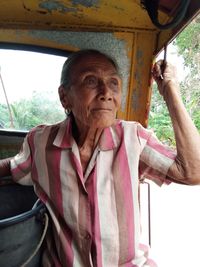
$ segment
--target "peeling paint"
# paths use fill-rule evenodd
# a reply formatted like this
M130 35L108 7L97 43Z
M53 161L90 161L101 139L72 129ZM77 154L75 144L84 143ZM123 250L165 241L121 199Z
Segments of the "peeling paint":
M87 7L97 7L99 3L99 0L72 0L72 4L75 5L81 5Z
M113 33L79 32L74 32L52 31L42 31L32 30L27 33L32 37L40 39L44 39L52 41L58 44L66 45L67 46L71 46L78 49L96 49L109 55L114 58L117 62L119 66L120 73L122 77L123 81L122 96L122 103L121 107L122 111L125 111L126 104L126 100L128 85L130 69L130 60L128 57L127 49L127 45L125 41L116 37Z
M133 90L134 93L132 94L131 105L133 109L134 110L138 110L141 103L141 99L140 99L142 92L141 94L142 82L142 73L139 71L137 70L141 70L141 66L144 64L143 57L143 51L139 49L138 48L136 55L136 66L140 66L139 68L137 67L134 74L135 86Z
M50 13L54 12L52 11L57 11L61 13L72 12L76 12L77 10L76 8L72 7L66 7L63 3L62 1L56 0L42 0L40 4L39 5L40 8L44 9Z
M36 10L32 9L25 5L24 1L23 3L23 7L26 11L31 12L36 12L40 14L45 15L48 13L46 10L42 11L40 10Z
M53 13L51 12L56 11L62 13L73 12L77 12L77 8L73 6L81 5L88 8L91 7L98 7L99 1L100 0L72 0L71 2L72 6L71 7L67 7L62 1L56 0L41 0L39 6L40 8L44 9L49 13Z
M139 65L143 64L143 51L139 49L138 48L136 55L137 64L141 64Z
M140 102L141 92L142 80L141 80L142 78L140 73L138 72L136 72L134 76L135 84L136 82L136 87L134 87L131 101L131 106L133 109L134 110L138 110L141 103Z

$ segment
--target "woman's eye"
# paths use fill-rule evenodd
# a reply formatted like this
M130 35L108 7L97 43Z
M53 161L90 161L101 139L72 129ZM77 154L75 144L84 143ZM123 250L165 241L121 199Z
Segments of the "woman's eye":
M98 82L98 81L97 77L93 76L87 76L86 78L85 76L84 83L84 84L88 86L93 87L97 86Z
M109 80L109 84L110 88L115 89L117 89L119 86L119 81L117 79L113 78Z

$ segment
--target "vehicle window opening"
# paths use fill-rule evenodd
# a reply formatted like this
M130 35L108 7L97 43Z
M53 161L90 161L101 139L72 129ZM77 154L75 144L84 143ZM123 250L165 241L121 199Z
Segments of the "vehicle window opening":
M64 112L59 102L57 90L60 80L60 70L69 53L59 52L63 56L55 55L58 51L54 51L53 55L51 54L47 54L48 49L45 50L45 53L38 52L40 48L35 49L37 52L24 51L24 45L19 50L13 49L15 50L5 49L0 49L1 58L0 67L0 129L10 129L27 131L39 124L50 123L54 123L62 120L65 116Z
M148 231L150 231L151 241L151 249L152 257L156 259L158 266L167 267L171 265L184 267L191 266L200 266L198 252L200 231L199 230L200 216L198 211L200 198L198 187L191 187L175 184L168 186L159 187L150 181L151 193L150 200L148 198L149 194L145 190L144 185L141 186L145 196L142 205L146 205L145 201L151 201L147 203L151 208L145 208L141 211L146 214L143 219L144 232L146 240L148 239ZM175 40L167 47L167 60L178 67L177 68L181 93L185 106L200 132L200 96L199 77L200 73L199 62L200 47L199 45L200 15L195 18ZM153 87L152 104L149 119L149 126L156 134L161 141L172 147L175 147L175 140L171 125L170 118L166 107L154 84ZM163 59L165 55L161 54L157 59ZM193 244L192 249L189 244ZM146 223L150 220L150 224Z

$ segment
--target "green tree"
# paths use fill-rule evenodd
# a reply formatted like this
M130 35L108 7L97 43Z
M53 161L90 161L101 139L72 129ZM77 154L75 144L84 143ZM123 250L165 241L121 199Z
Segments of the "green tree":
M21 99L12 103L11 108L13 116L15 129L20 130L29 130L37 125L42 124L48 124L55 123L64 119L65 116L58 99L51 98L51 92L38 92L34 91L30 99ZM7 107L4 105L0 105L0 116L2 123L3 128L9 128L10 124L9 119Z
M180 85L181 90L181 94L185 105L196 126L200 131L200 77L200 14L195 20L190 23L177 37L173 43L176 46L178 54L183 57L185 66L190 71L186 77ZM172 130L170 117L165 104L162 98L159 94L157 89L153 88L152 103L151 110L149 118L149 127L154 129L156 134L160 140L167 143L174 147L175 143L174 135Z
M168 110L161 95L159 93L157 89L157 86L154 84L153 88L152 101L151 109L149 119L149 128L153 129L160 141L174 147L175 145L175 140L173 130L171 124L171 119L170 119Z
M181 90L183 97L184 102L189 113L193 119L198 129L200 130L200 15L195 18L175 40L175 45L177 46L178 54L184 58L184 65L189 69L189 73L185 79L181 84Z
M6 124L9 120L9 114L7 106L4 104L0 104L0 128L4 128Z

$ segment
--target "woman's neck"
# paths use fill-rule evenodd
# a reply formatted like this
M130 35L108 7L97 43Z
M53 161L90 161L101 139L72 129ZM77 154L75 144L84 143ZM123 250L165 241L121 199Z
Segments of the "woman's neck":
M103 128L99 128L93 127L79 123L76 122L74 118L73 117L72 128L72 133L75 140L79 148L87 147L87 146L91 147L95 147L97 144L101 134L103 130Z
M83 174L84 173L90 160L93 153L97 145L103 130L103 128L93 128L85 126L78 127L74 120L72 125L73 125L72 129L72 133L74 138L77 143L79 150L81 162L83 170Z

